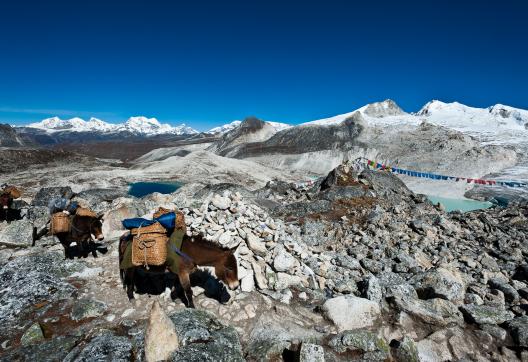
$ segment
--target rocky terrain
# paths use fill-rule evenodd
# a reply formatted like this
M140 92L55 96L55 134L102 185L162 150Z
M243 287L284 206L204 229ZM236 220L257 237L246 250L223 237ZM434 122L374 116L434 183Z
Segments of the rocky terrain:
M26 210L27 219L0 226L0 328L0 360L59 360L76 361L99 360L131 360L262 361L266 360L335 361L345 360L372 361L509 361L528 360L528 204L512 204L507 208L495 208L466 213L447 213L412 191L395 175L363 168L362 163L344 163L308 187L280 179L250 184L217 179L189 182L171 195L154 194L138 199L126 195L121 189L92 189L87 183L81 190L29 188L19 206ZM196 310L186 310L179 299L171 300L165 283L153 285L150 294L139 294L131 304L120 286L117 259L117 238L122 232L121 219L140 216L150 217L158 206L178 208L184 212L189 233L202 233L215 242L235 249L239 267L240 289L230 292L215 279L210 270L202 270L193 280ZM41 227L47 220L46 200L65 190L82 205L105 213L104 230L106 239L98 248L98 258L63 260L62 247L50 236L32 246L31 227ZM167 167L184 155L166 158Z

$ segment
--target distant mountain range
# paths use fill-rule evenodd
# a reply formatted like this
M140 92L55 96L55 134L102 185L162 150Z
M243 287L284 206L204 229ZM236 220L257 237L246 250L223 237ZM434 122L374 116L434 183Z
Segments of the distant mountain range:
M487 133L499 131L528 131L528 111L500 104L485 108L470 107L457 102L447 103L436 100L430 101L415 113L405 113L393 100L386 100L366 105L351 112L327 118L304 123L303 125L324 125L339 124L357 112L361 114L366 122L370 125L388 125L419 124L425 121L433 124L467 132L482 133Z
M66 120L63 120L58 117L54 117L43 120L37 123L33 123L26 126L26 128L33 128L45 131L50 133L61 132L88 132L111 133L118 133L125 132L136 135L148 136L159 135L189 135L196 134L199 132L184 124L174 127L168 124L162 124L155 118L150 118L139 116L137 117L130 117L125 123L117 124L109 123L96 118L90 118L88 122L78 117Z
M370 126L418 125L424 121L434 124L469 133L484 134L492 134L498 132L521 132L523 136L528 127L528 111L500 104L485 108L470 107L456 102L446 103L436 100L429 102L416 113L406 113L392 99L381 102L371 103L353 111L328 118L307 122L297 126L275 122L250 122L247 129L236 133L244 136L235 143L261 142L277 133L293 128L318 125L323 126L339 125L356 113L361 115L362 122ZM21 145L49 145L53 144L106 141L124 141L132 139L154 139L177 140L200 137L221 137L241 127L242 121L237 120L201 133L185 124L174 126L160 123L157 119L140 116L129 118L126 122L118 124L109 123L96 118L91 118L87 121L80 118L64 119L57 117L48 118L39 122L20 127L9 127L5 124L0 131L0 146L9 147ZM226 151L234 146L235 137L223 139L223 146L218 148ZM253 129L259 131L254 134Z

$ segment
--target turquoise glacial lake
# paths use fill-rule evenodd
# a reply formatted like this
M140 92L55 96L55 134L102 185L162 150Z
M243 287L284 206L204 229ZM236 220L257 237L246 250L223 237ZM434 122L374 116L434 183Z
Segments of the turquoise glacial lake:
M428 195L428 199L434 204L438 203L442 204L447 212L454 211L458 211L465 212L482 209L486 209L494 205L491 202L466 199L454 199Z
M175 192L180 186L181 188L181 183L175 182L138 182L132 183L129 186L128 194L139 198L150 194L156 192L163 194L169 194Z

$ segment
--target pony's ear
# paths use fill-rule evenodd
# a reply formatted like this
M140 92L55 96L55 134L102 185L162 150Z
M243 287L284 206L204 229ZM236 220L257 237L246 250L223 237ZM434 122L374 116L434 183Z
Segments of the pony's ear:
M230 252L234 254L238 248L238 246L236 246L234 247L229 249L229 253Z
M103 217L104 217L104 213L102 212L100 213L95 217L99 220L102 221Z

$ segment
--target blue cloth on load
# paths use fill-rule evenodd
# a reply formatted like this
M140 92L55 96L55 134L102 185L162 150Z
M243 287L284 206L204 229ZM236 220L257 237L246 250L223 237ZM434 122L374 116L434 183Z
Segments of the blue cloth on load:
M124 219L122 222L123 227L130 230L131 229L141 227L149 226L155 223L155 222L159 222L163 227L169 231L175 229L175 225L176 213L172 212L160 216L160 217L150 220L142 218L136 218Z

